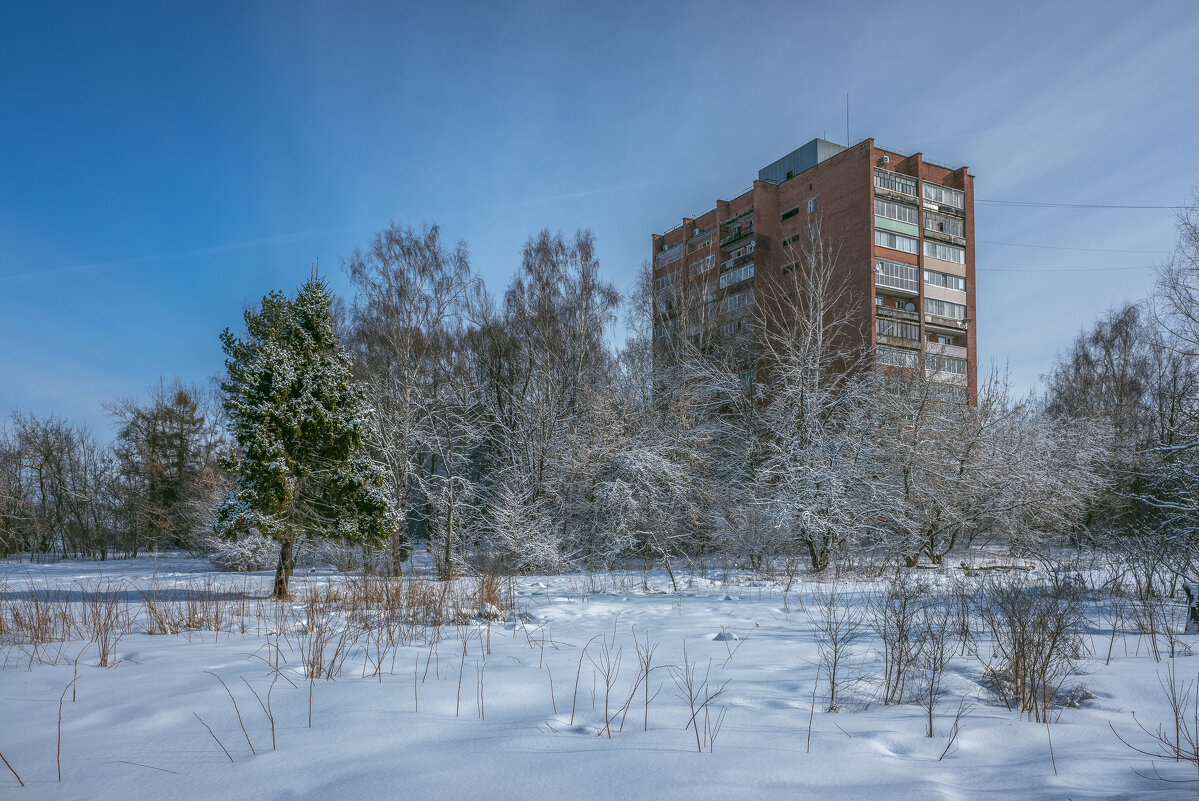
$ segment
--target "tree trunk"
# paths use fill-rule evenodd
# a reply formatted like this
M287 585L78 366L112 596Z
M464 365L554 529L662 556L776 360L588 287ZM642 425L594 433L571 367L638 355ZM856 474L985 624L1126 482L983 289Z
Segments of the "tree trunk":
M293 536L289 536L282 541L280 553L274 583L274 588L271 597L278 600L284 599L288 593L288 587L290 578L295 566L295 561Z
M398 577L402 575L402 563L407 557L407 549L403 541L406 533L398 526L392 535L391 542L392 547L391 559L392 577Z
M811 565L814 572L821 573L828 567L829 555L827 550L817 550L813 541L809 539L805 541L809 552Z
M449 488L446 530L445 534L444 573L443 578L447 580L453 578L454 572L452 564L453 550L454 526L454 518L453 511L454 507L453 486L451 481Z

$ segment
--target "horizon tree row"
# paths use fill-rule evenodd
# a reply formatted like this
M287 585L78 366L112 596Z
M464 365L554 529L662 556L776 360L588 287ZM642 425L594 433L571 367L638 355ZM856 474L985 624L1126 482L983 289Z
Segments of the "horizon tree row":
M1028 554L1061 542L1135 548L1135 557L1176 577L1196 569L1199 354L1199 231L1193 209L1181 217L1178 249L1148 301L1108 313L1054 365L1044 397L1014 397L1002 373L981 381L976 402L967 402L921 363L879 365L851 310L855 300L832 244L813 226L808 241L791 245L779 287L736 315L654 286L648 264L625 297L601 277L592 235L540 233L528 240L511 283L494 297L472 271L465 243L445 244L436 225L415 230L392 224L342 262L354 292L343 311L325 294L332 335L321 347L333 364L344 358L364 405L353 447L379 476L390 507L363 538L343 536L355 526L316 517L296 527L293 545L330 536L356 541L372 564L395 575L421 544L445 577L488 566L524 572L606 567L628 559L667 566L709 554L762 570L781 564L823 572L862 557L901 565L940 564L954 551L994 541ZM160 548L211 550L222 519L216 509L254 454L244 435L231 439L229 379L220 403L176 382L107 407L118 429L111 446L63 420L16 414L0 434L0 550L102 558ZM622 310L629 335L616 344L613 330ZM241 535L269 533L248 522Z

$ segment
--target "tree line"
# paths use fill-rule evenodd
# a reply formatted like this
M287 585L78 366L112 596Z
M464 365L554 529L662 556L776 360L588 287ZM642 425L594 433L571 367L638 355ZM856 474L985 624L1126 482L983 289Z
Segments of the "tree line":
M0 434L0 552L105 558L159 548L212 549L225 537L273 536L285 545L328 536L361 547L372 566L397 575L415 547L426 548L444 576L485 566L524 572L607 567L627 559L667 567L708 555L760 569L784 564L823 572L861 558L933 566L976 543L998 542L1027 553L1065 542L1121 548L1181 574L1193 570L1199 503L1199 306L1199 228L1193 207L1180 218L1178 247L1148 300L1110 311L1058 357L1041 396L1016 396L1001 372L985 376L972 400L931 361L879 366L858 323L860 305L816 223L806 243L792 243L778 281L763 285L752 308L722 312L715 293L654 285L649 265L625 294L601 276L592 235L542 232L528 240L509 286L495 296L473 272L465 243L446 243L437 227L390 226L342 262L353 291L344 304L306 284L293 301L276 292L246 317L247 338L226 335L228 374L215 394L172 381L107 407L117 430L111 445L62 419L15 413ZM356 409L324 443L321 458L363 460L339 486L359 499L332 512L313 500L286 536L249 512L255 498L291 503L301 489L271 485L271 445L238 425L251 397L233 378L246 348L265 347L253 328L306 303L330 335L296 334L304 348L330 354L323 375L345 370L349 389L305 389L327 408ZM303 429L303 405L267 427ZM618 343L615 333L623 312L628 335ZM370 517L370 526L349 525L353 513ZM258 372L259 385L279 377Z

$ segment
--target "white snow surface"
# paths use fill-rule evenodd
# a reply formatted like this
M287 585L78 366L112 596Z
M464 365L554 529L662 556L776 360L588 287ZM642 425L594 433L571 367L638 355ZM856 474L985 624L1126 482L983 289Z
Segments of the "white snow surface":
M1196 785L1155 782L1149 759L1130 750L1113 735L1109 723L1131 742L1148 745L1131 715L1152 730L1171 719L1157 678L1165 671L1133 633L1116 638L1111 664L1104 666L1110 633L1093 613L1087 643L1093 652L1066 685L1084 683L1094 697L1077 708L1060 709L1052 726L1029 722L984 690L977 658L955 656L930 740L919 706L873 704L873 684L863 681L844 710L833 714L812 703L818 656L811 623L799 603L816 585L799 581L785 596L779 584L741 575L682 575L677 593L664 572L513 578L512 589L520 614L490 624L476 613L469 624L442 626L439 642L402 645L382 676L362 676L366 654L360 642L337 679L307 681L293 637L280 642L283 675L271 697L277 746L272 750L270 724L246 683L265 696L273 674L263 657L275 641L264 624L248 620L246 633L148 634L141 612L116 648L117 665L98 668L96 647L82 640L54 648L65 654L56 666L31 662L22 644L0 640L0 751L25 782L24 789L0 763L0 797L18 799L421 799L764 799L1064 799L1193 797ZM168 594L209 580L228 584L230 598L248 586L257 599L269 593L271 574L215 574L204 560L143 558L119 562L0 563L0 599L20 598L34 588L59 590L80 601L97 581L118 582L136 606L140 591ZM639 668L632 637L657 645L655 664L680 666L686 653L726 693L714 703L727 712L712 750L698 753L686 706L666 669L653 671L647 730L642 696L604 733L604 686L595 666L604 640L621 659L610 706L623 706ZM853 673L878 672L877 642L872 632L854 647ZM329 568L293 577L293 591L348 580ZM973 703L953 750L939 761L961 697ZM1196 778L1189 765L1157 761L1159 774L1178 781ZM226 691L208 671L221 676L236 698L256 754L252 754ZM67 690L61 708L61 784L55 769L60 695L77 674L75 693ZM1199 672L1199 658L1179 657L1176 671L1182 678ZM862 580L848 585L865 596L879 586ZM232 756L232 763L196 716L201 717Z

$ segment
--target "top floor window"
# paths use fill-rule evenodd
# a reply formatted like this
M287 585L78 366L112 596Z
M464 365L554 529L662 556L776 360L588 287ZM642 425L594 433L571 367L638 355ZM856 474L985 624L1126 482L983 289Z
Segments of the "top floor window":
M923 196L925 200L941 205L945 205L960 210L964 210L964 192L925 181L923 187Z
M917 198L917 182L914 178L891 171L875 167L875 186L883 189Z
M710 229L706 232L698 233L691 238L687 243L687 253L689 254L701 249L708 248L713 244L715 229Z
M683 243L680 243L655 255L654 267L661 267L672 263L682 258L684 254L684 248Z

